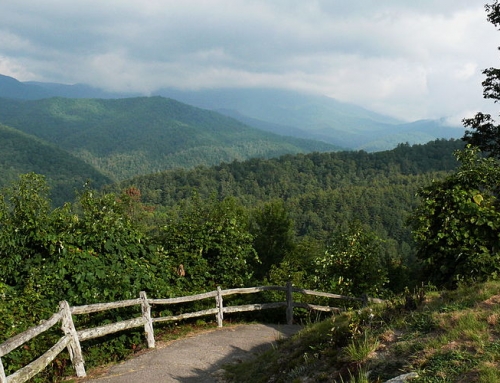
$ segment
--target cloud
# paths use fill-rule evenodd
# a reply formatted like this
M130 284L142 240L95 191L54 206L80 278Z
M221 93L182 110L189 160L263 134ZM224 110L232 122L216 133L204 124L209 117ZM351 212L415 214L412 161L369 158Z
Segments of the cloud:
M495 29L487 23L482 1L470 0L425 0L417 2L358 0L352 2L324 0L185 0L181 2L170 0L81 0L75 3L64 0L17 0L2 5L0 17L0 70L5 74L16 74L19 79L91 84L113 90L136 91L147 94L160 87L197 88L228 87L275 87L317 92L409 120L453 115L481 105L481 68L492 66L498 58L495 42Z

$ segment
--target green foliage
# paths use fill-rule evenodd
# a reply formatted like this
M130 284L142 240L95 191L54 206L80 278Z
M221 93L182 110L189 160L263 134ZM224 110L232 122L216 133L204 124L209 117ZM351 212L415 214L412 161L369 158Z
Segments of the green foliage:
M332 237L330 245L322 258L316 260L315 281L320 289L324 291L334 291L342 294L358 296L365 294L371 295L380 293L384 285L388 281L387 270L384 263L384 257L381 240L373 234L364 230L359 222L353 222L345 229L338 230Z
M75 189L80 189L85 182L90 180L95 188L99 188L111 181L90 165L61 148L37 138L0 124L0 141L3 145L0 149L0 167L2 174L0 181L0 187L6 187L18 178L19 174L30 172L45 175L48 183L51 187L50 196L55 206L62 206L64 202L73 200Z
M234 199L230 198L220 201L213 199L209 201L203 201L196 195L184 204L176 217L172 217L163 228L159 238L166 252L170 257L175 258L185 271L185 276L179 280L187 290L196 291L212 289L219 285L229 287L246 285L252 276L251 263L255 264L258 258L252 245L253 238L248 231L248 219L245 211Z
M84 304L137 297L140 290L152 291L156 290L165 291L167 286L164 278L155 277L157 267L163 268L162 263L169 261L125 214L122 202L113 194L100 195L88 188L80 195L78 203L51 210L47 186L42 176L28 174L21 177L20 181L5 193L10 196L9 201L4 201L2 211L3 222L0 233L0 252L4 264L0 271L0 281L21 291L34 279L41 295L48 302L54 304L63 297L72 304Z
M261 264L255 267L255 278L261 280L267 276L272 266L277 265L289 254L295 249L295 243L294 222L290 217L282 200L274 200L255 210L252 217L252 224L250 231L254 237L253 246L257 253Z
M410 221L418 247L418 257L424 262L424 277L439 285L453 285L460 281L483 280L489 277L497 277L500 267L500 214L497 196L499 191L500 167L498 161L492 158L481 158L476 148L469 147L456 155L461 162L460 168L444 180L420 190L421 204L415 211Z

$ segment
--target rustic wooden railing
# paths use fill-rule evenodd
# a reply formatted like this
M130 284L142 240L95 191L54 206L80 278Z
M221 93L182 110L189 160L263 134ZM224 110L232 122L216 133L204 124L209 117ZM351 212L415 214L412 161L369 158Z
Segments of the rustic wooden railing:
M66 347L77 376L82 377L86 376L83 357L80 342L128 329L144 326L147 343L149 348L155 348L153 323L191 318L215 314L218 327L223 327L223 318L225 313L242 312L286 307L286 316L288 325L293 323L293 308L298 307L328 312L340 312L339 308L327 306L323 306L293 301L293 293L298 293L329 298L353 300L359 300L365 303L371 302L380 303L379 299L363 297L357 298L297 288L288 283L286 287L278 286L266 286L221 290L219 286L216 291L182 297L163 299L148 299L145 292L140 292L140 298L108 303L103 303L72 307L65 301L60 302L59 311L46 321L19 334L0 344L0 383L22 383L32 378L50 364ZM56 325L60 321L64 336L44 354L26 366L6 377L1 358L15 349ZM77 331L74 326L73 315L86 314L131 306L140 305L142 313L140 317L106 325ZM177 315L151 318L151 305L165 305L197 301L215 297L215 308ZM286 292L286 302L277 302L223 307L223 296L254 293L270 290Z

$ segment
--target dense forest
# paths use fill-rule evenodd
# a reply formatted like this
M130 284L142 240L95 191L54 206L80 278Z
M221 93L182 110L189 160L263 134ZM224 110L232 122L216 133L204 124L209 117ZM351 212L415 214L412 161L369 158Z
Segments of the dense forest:
M270 158L289 153L339 150L336 146L322 142L282 136L252 128L233 119L214 112L193 107L174 100L157 97L144 97L121 99L75 99L55 98L26 101L11 99L0 99L0 123L37 137L79 158L113 180L122 180L137 175L151 173L179 167L190 168L200 165L211 165L254 157Z
M0 149L0 168L2 175L0 179L0 188L8 186L12 181L17 180L20 174L31 172L45 175L51 188L51 198L54 205L61 206L65 202L72 200L75 194L75 190L80 190L86 182L91 180L93 187L98 189L111 182L110 179L82 160L61 149L38 138L24 133L20 131L0 124L0 141L2 145Z
M295 271L302 272L306 266L301 262L308 257L316 257L325 250L336 232L350 230L349 223L358 223L360 228L374 234L384 242L385 259L393 264L405 265L399 276L405 275L406 284L410 279L410 273L416 279L416 270L410 270L414 265L414 251L410 231L405 221L418 202L415 194L423 186L455 169L458 163L453 155L454 151L463 148L463 142L459 140L439 140L423 145L413 145L401 144L394 150L376 153L354 152L319 153L291 155L269 160L253 159L242 162L237 161L209 168L201 167L191 170L174 170L151 175L137 177L119 184L115 191L133 187L141 191L142 202L162 214L182 210L185 203L195 196L198 200L217 201L233 199L252 216L264 214L270 218L275 213L291 225L291 235L285 239L275 237L275 247L284 246L280 254L261 254L269 248L269 243L256 250L260 258L267 257L266 273L260 266L261 276L270 277L269 271L272 265L279 266L280 261L295 262ZM301 254L284 254L299 245ZM393 277L393 289L400 290L406 286L395 287L396 282ZM278 221L271 224L278 226L284 223ZM266 229L273 230L269 223Z

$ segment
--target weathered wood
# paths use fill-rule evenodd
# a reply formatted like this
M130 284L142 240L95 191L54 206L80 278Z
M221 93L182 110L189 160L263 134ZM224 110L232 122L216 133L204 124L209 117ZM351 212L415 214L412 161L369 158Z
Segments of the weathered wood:
M331 298L337 299L354 300L362 300L362 298L359 298L346 296L335 294L325 292L321 292L317 291L304 289L300 288L292 288L293 292L316 296Z
M198 317L206 315L210 315L217 314L219 310L217 309L219 308L211 308L213 309L209 309L190 313L185 313L173 316L161 317L157 317L152 319L153 323L160 322L179 320L191 318Z
M217 291L212 291L210 292L193 295L181 297L162 299L150 299L148 300L150 304L170 304L190 302L204 299L209 298L213 298L217 295Z
M223 299L220 286L217 286L216 305L216 307L218 310L216 317L217 321L218 327L223 327L223 312L224 314L223 308L224 310L223 303Z
M144 325L144 321L143 316L136 318L107 325L77 331L80 341L82 341L97 338L106 335L114 333L120 331L142 326Z
M71 339L71 341L68 345L68 352L74 368L76 373L78 377L85 377L86 375L83 356L79 339L73 321L70 307L67 301L61 301L59 305L62 315L62 324L61 328L65 335Z
M80 341L97 338L105 335L132 328L143 326L145 331L149 347L155 347L153 323L178 320L216 314L218 327L222 327L224 313L230 313L261 310L286 307L287 324L293 324L293 308L297 307L328 312L339 312L340 308L297 302L293 303L293 292L315 296L338 299L362 300L366 303L382 303L383 300L368 297L358 298L292 287L290 282L285 286L262 286L222 290L218 286L216 291L188 296L164 299L148 299L145 293L141 291L140 298L115 302L79 306L70 308L67 302L61 302L60 311L54 315L48 320L8 340L0 345L0 383L24 382L35 375L44 368L67 346L78 376L85 376L84 363L80 347ZM35 361L7 377L4 372L1 357L50 328L62 319L62 329L66 335L48 351ZM142 316L128 320L103 326L76 331L72 319L72 315L86 314L130 306L141 305ZM173 304L197 301L209 298L216 298L216 307L211 309L165 317L151 318L151 304ZM235 294L247 294L270 290L286 292L286 302L279 302L223 307L223 296Z
M287 322L288 326L293 324L293 296L292 292L293 290L292 285L290 281L288 281L286 287L286 299L287 303L286 314Z
M41 356L26 366L12 374L7 377L7 383L22 383L27 381L33 377L41 371L51 363L57 356L60 353L64 350L71 341L70 337L64 336L53 346L46 352Z
M7 383L7 379L5 373L5 372L1 358L0 359L0 383Z
M60 320L62 316L61 312L57 312L52 317L38 325L27 330L9 339L0 345L0 358L23 344L29 341L33 338L49 329L53 326Z
M87 314L97 312L104 311L112 309L127 307L135 305L141 305L141 299L139 298L137 299L125 300L121 301L106 303L100 303L88 305L78 306L72 307L71 310L72 314L76 315L81 314Z
M272 285L270 286L262 286L243 288L239 288L222 290L221 292L223 296L231 295L236 294L244 294L255 293L263 291L271 291L269 290L278 291L286 291L286 287L280 286L276 286Z
M235 306L228 306L224 307L224 312L227 313L243 312L250 311L256 311L261 310L278 308L287 306L287 302L276 302L272 303L254 304Z
M340 308L333 307L327 306L322 306L299 302L294 302L294 307L306 308L307 309L319 311L340 313L339 312L341 311Z
M148 302L146 292L142 291L140 292L141 304L141 309L144 322L144 328L147 340L148 346L150 348L155 348L155 340L154 335L153 324L151 316L151 308Z

